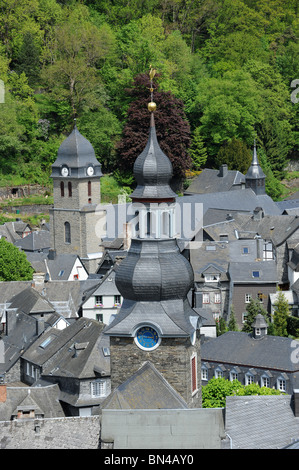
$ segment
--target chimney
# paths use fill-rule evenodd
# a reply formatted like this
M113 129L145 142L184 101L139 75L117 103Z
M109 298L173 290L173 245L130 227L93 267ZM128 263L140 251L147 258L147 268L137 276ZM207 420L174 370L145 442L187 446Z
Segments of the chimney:
M48 259L50 260L54 260L56 257L56 250L52 249L50 249L48 253Z
M299 389L294 389L293 392L293 403L294 413L295 417L299 417Z
M7 388L6 384L2 383L0 383L0 403L5 403L7 398Z
M260 207L256 207L253 212L253 219L256 220L261 220L264 216L264 212L262 208Z
M228 173L228 169L227 164L224 164L220 166L219 171L219 176L221 177L225 177Z

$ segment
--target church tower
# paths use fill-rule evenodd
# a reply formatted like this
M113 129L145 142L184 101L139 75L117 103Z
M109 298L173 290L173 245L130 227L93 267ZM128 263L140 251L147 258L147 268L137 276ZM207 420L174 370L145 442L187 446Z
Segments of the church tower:
M266 195L265 186L265 179L266 177L259 163L256 150L256 145L254 141L254 148L252 162L250 167L245 177L245 188L250 188L258 195Z
M95 235L95 211L101 201L100 186L100 180L102 176L101 165L96 158L94 150L90 142L82 136L75 125L72 132L62 143L58 151L57 158L52 167L54 205L50 212L51 240L51 248L58 254L65 253L78 254L88 269L93 254L98 253L100 240Z
M186 295L193 286L193 271L187 259L181 254L175 237L174 222L174 210L176 194L171 189L169 183L172 176L172 163L162 151L157 140L154 119L155 105L152 101L149 105L150 115L150 129L146 147L136 160L134 166L134 174L137 181L137 187L131 196L136 218L136 225L127 256L117 268L115 282L124 300L119 312L105 330L105 334L110 335L111 371L112 388L119 386L143 365L147 361L151 362L170 384L182 397L190 407L201 407L200 352L200 340L199 329L201 317L192 309Z

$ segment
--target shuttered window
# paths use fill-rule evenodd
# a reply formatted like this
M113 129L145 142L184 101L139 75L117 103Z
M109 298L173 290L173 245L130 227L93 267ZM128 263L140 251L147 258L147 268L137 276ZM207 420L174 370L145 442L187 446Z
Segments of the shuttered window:
M194 355L191 359L191 379L192 393L194 393L197 389L197 368L196 359L196 355Z

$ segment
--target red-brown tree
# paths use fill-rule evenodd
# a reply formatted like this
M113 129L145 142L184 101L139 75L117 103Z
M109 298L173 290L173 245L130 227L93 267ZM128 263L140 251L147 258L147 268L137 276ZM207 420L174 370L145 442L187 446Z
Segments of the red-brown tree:
M156 80L160 79L157 73L153 87L153 101L158 105L154 113L156 132L158 141L161 148L171 161L173 166L173 177L172 186L178 188L185 178L185 172L192 166L192 161L188 151L191 141L190 126L185 115L183 102L175 97L169 92L160 91ZM128 110L127 121L123 131L123 137L119 143L117 150L118 169L122 172L127 173L133 170L133 166L136 159L145 147L148 139L150 122L150 115L147 105L151 101L150 84L149 76L145 74L139 74L135 79L132 88L126 90L128 96L132 100Z

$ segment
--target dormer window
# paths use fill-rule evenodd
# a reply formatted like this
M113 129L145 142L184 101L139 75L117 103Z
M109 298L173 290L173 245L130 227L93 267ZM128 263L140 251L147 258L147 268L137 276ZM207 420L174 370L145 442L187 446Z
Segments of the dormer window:
M220 275L218 274L206 274L205 277L205 282L218 282L220 277Z

